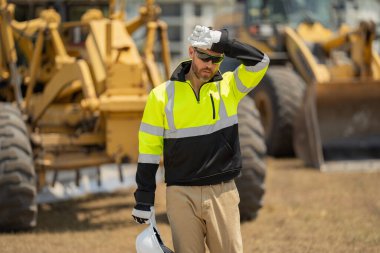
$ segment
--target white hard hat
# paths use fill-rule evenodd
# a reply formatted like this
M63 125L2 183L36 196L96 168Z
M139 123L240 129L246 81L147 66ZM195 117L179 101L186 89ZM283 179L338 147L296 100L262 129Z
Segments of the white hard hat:
M145 229L137 236L136 241L136 247L137 253L174 253L174 252L164 245L164 244L156 227L155 217L154 216L150 219L150 223L149 226Z

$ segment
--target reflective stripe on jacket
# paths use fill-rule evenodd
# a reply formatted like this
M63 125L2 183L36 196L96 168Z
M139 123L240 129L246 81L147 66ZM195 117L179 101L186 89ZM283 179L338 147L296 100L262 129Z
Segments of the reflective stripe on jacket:
M190 69L191 61L185 61L175 70L170 80L155 88L150 92L143 116L139 134L139 158L136 179L139 188L135 193L136 203L149 204L154 204L155 176L161 156L164 155L165 181L168 185L206 185L218 183L232 179L240 173L241 163L240 147L239 143L237 110L239 101L259 83L268 68L269 59L264 53L262 60L253 66L246 66L242 64L233 72L227 72L222 76L219 72L208 82L202 85L197 97L189 81L185 80L185 75Z

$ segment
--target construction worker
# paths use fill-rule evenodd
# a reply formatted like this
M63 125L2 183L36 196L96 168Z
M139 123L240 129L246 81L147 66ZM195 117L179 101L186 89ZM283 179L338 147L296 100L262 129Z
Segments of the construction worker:
M156 188L155 177L159 164L161 155L163 154L165 172L167 213L172 231L172 237L175 251L181 253L204 253L206 244L211 253L232 253L243 252L240 228L240 216L238 206L240 200L234 180L239 175L242 164L238 134L238 125L237 110L239 101L255 87L263 77L268 67L269 59L266 54L251 46L229 38L227 30L213 30L204 26L196 26L189 38L190 44L188 51L190 59L179 64L168 81L155 88L150 92L141 123L139 134L139 158L136 179L138 188L135 193L136 204L131 214L138 223L147 223L152 216ZM233 72L219 73L219 67L225 55L240 60L242 64Z

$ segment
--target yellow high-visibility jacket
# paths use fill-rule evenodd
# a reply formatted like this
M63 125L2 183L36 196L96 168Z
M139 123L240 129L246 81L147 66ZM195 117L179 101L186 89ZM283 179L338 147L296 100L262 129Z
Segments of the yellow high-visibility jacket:
M238 123L237 110L239 101L255 87L263 77L268 67L269 59L265 54L252 47L234 40L236 52L243 56L242 63L234 72L227 72L222 75L218 72L211 80L201 86L198 98L189 81L185 79L185 74L190 70L191 60L182 62L174 72L170 80L158 86L150 92L144 112L139 133L139 158L136 179L138 187L135 193L136 204L154 205L155 177L162 153L164 157L165 177L166 185L206 185L215 184L232 179L240 173L241 163L241 158L238 134ZM227 56L234 56L233 46Z

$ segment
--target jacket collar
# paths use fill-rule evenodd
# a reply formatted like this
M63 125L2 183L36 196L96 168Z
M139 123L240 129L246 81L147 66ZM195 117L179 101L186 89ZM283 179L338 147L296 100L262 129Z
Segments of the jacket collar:
M188 60L180 63L174 71L170 79L172 81L178 81L185 82L186 80L185 76L189 71L191 66L192 60ZM222 80L223 78L219 70L218 71L208 82L214 82Z

